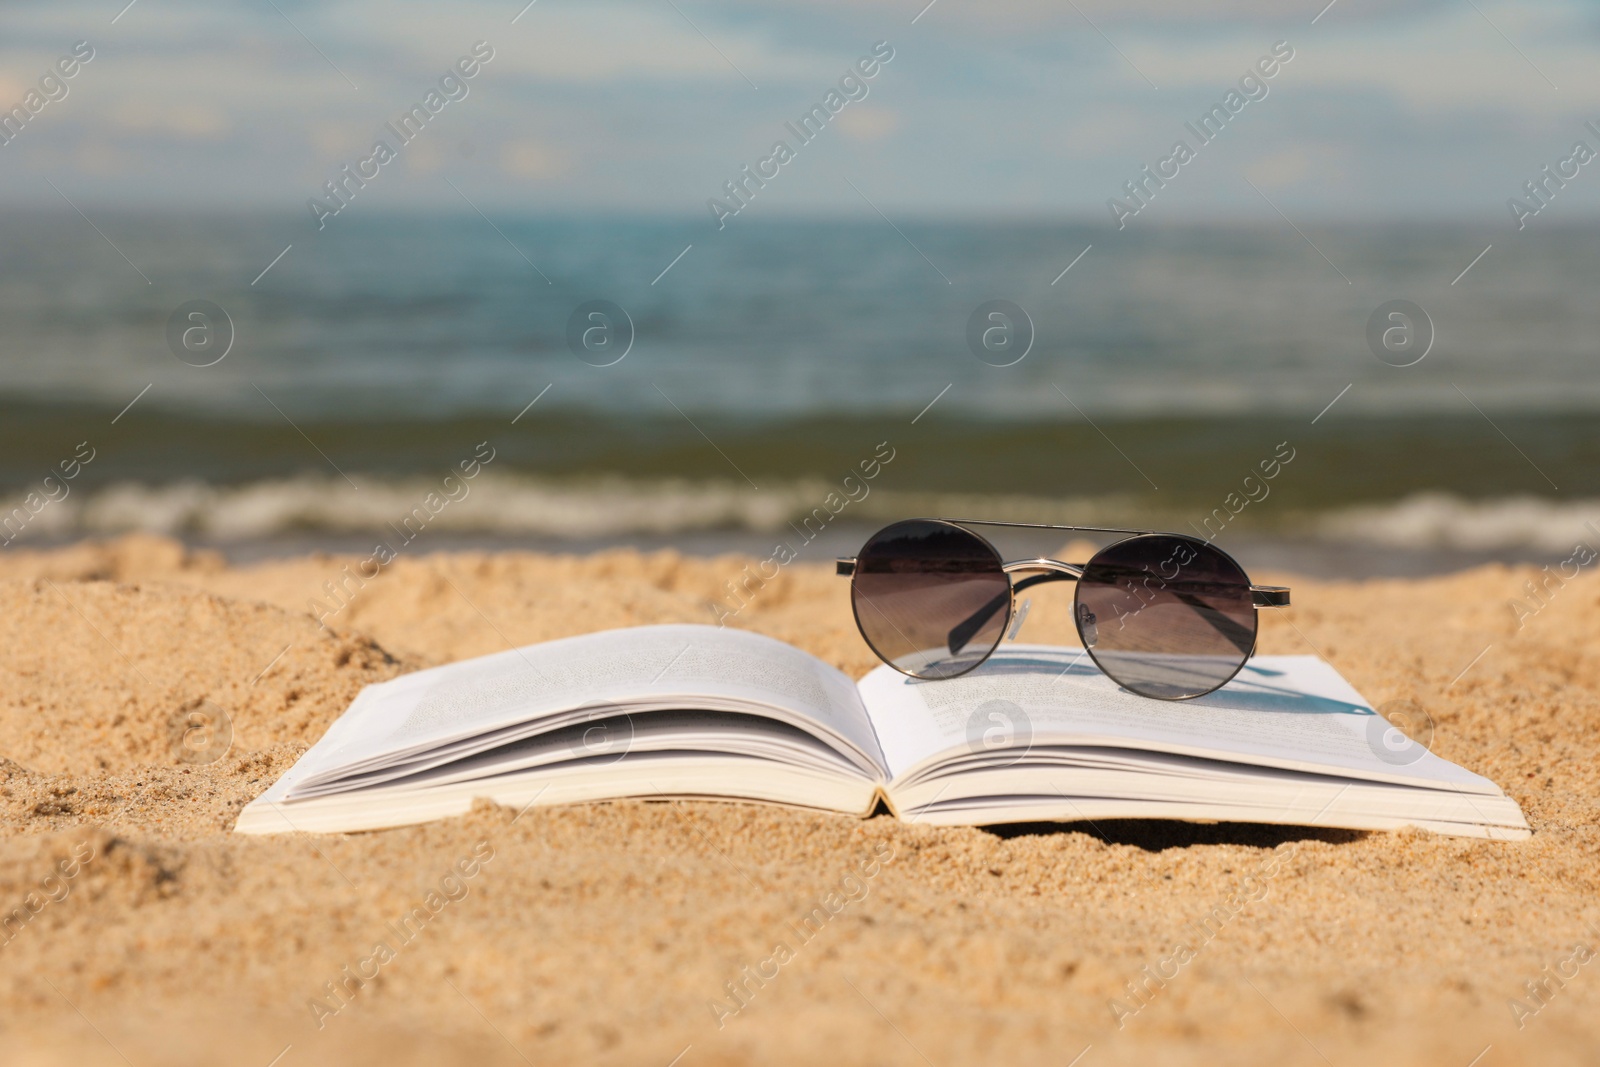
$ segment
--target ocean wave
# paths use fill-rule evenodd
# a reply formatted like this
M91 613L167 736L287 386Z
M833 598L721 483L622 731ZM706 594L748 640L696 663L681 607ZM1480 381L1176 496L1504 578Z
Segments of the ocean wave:
M1151 511L1146 498L1110 495L1051 498L1022 495L920 492L853 483L858 497L851 500L842 485L817 478L763 483L761 490L733 481L629 478L547 479L486 470L452 500L436 479L351 474L357 489L339 477L304 476L227 485L188 481L157 485L128 481L77 491L30 511L22 494L0 500L0 544L141 532L222 542L241 542L289 536L369 534L386 538L426 532L579 541L633 536L663 537L709 531L771 533L840 523L880 523L915 515L971 516L999 520L1190 530L1187 513ZM1524 496L1472 500L1435 491L1388 502L1318 511L1251 515L1250 534L1407 549L1494 552L1564 552L1581 539L1600 544L1600 500L1562 500Z
M1346 508L1312 519L1310 525L1319 537L1401 548L1489 551L1527 550L1545 552L1568 552L1580 541L1600 546L1600 500L1555 500L1524 495L1473 501L1447 493L1418 493L1393 503Z
M976 515L1003 520L1105 522L1127 510L1116 498L1045 500L1031 497L891 491L853 481L854 499L842 485L809 478L755 489L734 482L630 479L547 480L485 471L456 499L449 499L438 481L351 474L357 489L336 476L267 479L230 487L187 480L160 486L124 481L89 491L77 491L30 514L21 494L0 501L0 524L13 517L0 536L23 540L140 532L239 541L305 533L354 534L421 529L461 534L520 535L574 540L634 535L666 535L712 530L774 531L835 521L880 521L920 514Z

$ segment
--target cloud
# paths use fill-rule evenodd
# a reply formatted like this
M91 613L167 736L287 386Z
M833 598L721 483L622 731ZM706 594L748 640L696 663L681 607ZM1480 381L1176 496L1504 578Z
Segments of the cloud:
M933 29L958 23L966 31L977 29L1000 35L1064 26L1083 26L1085 18L1100 26L1129 26L1145 30L1182 29L1198 26L1231 26L1250 25L1276 27L1310 22L1327 0L1286 3L1282 0L1211 0L1202 4L1189 0L1076 0L1072 5L1053 0L994 0L981 4L964 3L960 0L938 0L919 16L927 0L818 0L802 5L793 0L766 0L755 5L776 16L801 8L867 13L889 25L918 17L918 25ZM1385 20L1452 6L1445 0L1337 0L1340 19L1346 23ZM739 6L747 10L752 5L747 0Z
M73 162L80 172L107 179L121 175L143 162L138 156L112 145L96 142L84 142L79 145L74 154Z
M1291 188L1326 212L1369 216L1372 184L1399 187L1384 209L1404 211L1405 188L1462 212L1504 202L1500 186L1571 143L1585 118L1600 116L1600 69L1594 16L1571 0L1390 3L1339 0L1312 26L1327 0L1226 0L1202 5L1170 0L998 0L986 5L940 0L912 25L925 0L605 0L569 4L543 0L512 23L525 0L324 0L252 0L228 5L166 0L136 5L113 26L65 6L28 2L7 5L0 45L0 104L17 99L75 41L90 36L99 56L6 153L8 199L53 198L44 176L93 202L186 202L299 209L337 167L367 152L385 123L420 98L475 40L490 41L496 57L413 147L402 170L461 176L483 202L528 210L527 185L539 183L538 208L691 212L876 41L888 38L898 53L864 100L839 115L836 135L806 156L761 210L860 208L841 177L869 165L886 210L1090 212L1232 85L1275 40L1289 39L1298 54L1233 132L1177 197L1199 215L1224 208L1242 173ZM386 183L382 197L423 203L443 182L430 173L427 181Z
M1271 189L1295 185L1314 173L1325 177L1340 165L1337 154L1300 146L1294 146L1256 157L1244 167L1244 172L1255 184Z
M757 83L809 77L818 58L779 44L774 27L757 29L690 20L664 4L604 4L578 8L534 8L516 25L480 27L482 35L497 47L501 72L534 82L581 84L626 84L658 81L715 83L748 88L745 77ZM412 53L462 31L459 21L434 14L436 5L414 5L406 16L388 22L390 47Z
M1600 71L1594 42L1575 32L1571 22L1550 10L1521 14L1502 7L1484 6L1492 21L1470 6L1398 21L1379 34L1368 27L1321 26L1318 34L1307 28L1288 36L1297 57L1279 80L1287 87L1388 96L1403 106L1425 112L1600 107ZM1164 88L1225 88L1232 72L1241 71L1256 57L1233 36L1184 41L1150 40L1127 46L1135 62ZM1255 50L1264 52L1271 40L1262 36Z
M540 181L560 176L569 170L571 162L571 153L532 139L525 138L509 142L502 146L500 164L502 172L514 177Z
M214 140L231 131L232 125L225 110L213 105L197 101L180 103L170 107L156 107L146 100L131 100L118 106L111 111L110 118L125 134L156 134L193 140Z
M845 109L835 120L835 125L850 139L863 142L881 141L900 126L900 114L893 109L864 104Z

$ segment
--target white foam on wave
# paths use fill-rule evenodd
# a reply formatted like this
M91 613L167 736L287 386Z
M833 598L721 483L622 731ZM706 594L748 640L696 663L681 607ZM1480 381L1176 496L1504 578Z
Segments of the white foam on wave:
M448 502L440 482L422 478L389 478L351 473L358 490L339 477L296 477L226 487L190 481L155 486L134 482L115 483L92 491L75 491L0 534L18 533L17 540L141 532L240 541L298 533L379 533L415 517L412 525L439 532L534 536L576 540L634 535L667 535L710 530L781 531L794 526L831 524L834 520L881 521L913 515L969 515L1026 521L1105 522L1127 510L1113 498L1071 500L890 491L859 479L851 483L852 499L844 486L819 479L764 484L760 490L733 481L635 480L612 477L563 482L486 471ZM21 496L0 501L0 525L16 508L26 512ZM436 511L425 507L431 493Z
M819 479L763 484L759 491L737 481L633 480L614 477L559 481L485 471L448 504L439 480L351 474L358 491L340 477L309 476L224 486L189 481L156 486L124 481L91 490L79 489L30 513L20 494L0 501L0 542L143 532L241 542L295 534L372 534L384 536L410 518L428 531L575 540L733 530L774 533L819 520L870 523L918 515L968 516L1004 520L1187 529L1183 516L1142 513L1132 497L1064 498L913 492L864 483L866 496L849 501L840 485ZM1257 531L1312 535L1315 539L1405 549L1568 552L1580 539L1600 547L1600 500L1559 501L1528 496L1474 501L1444 493L1422 493L1393 502L1282 517ZM437 511L425 507L431 493Z
M1319 536L1401 548L1489 551L1524 550L1547 552L1568 552L1580 541L1600 547L1600 500L1559 501L1529 495L1474 501L1447 493L1417 493L1394 503L1345 508L1312 520L1312 527Z
M619 533L663 533L723 527L765 529L780 525L795 509L799 485L772 493L742 492L730 486L667 481L640 484L602 478L583 484L555 484L485 472L472 482L453 481L454 499L438 481L421 478L388 479L352 474L357 490L341 478L304 477L266 480L233 487L191 482L154 486L125 481L47 505L27 523L22 536L123 533L133 531L241 540L298 532L379 532L414 515L413 526L460 533L534 534L572 539ZM23 501L12 499L0 503L0 521Z

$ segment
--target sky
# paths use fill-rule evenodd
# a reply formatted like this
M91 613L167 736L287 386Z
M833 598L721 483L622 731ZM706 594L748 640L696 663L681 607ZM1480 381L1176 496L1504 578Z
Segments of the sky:
M1139 214L1160 224L1273 218L1384 223L1445 218L1501 227L1511 222L1507 201L1581 139L1600 150L1600 57L1600 8L1568 2L1255 2L960 0L761 0L736 4L705 0L382 2L378 0L98 1L91 3L8 3L0 11L0 110L23 104L44 78L53 95L0 150L0 202L10 208L89 208L296 213L315 226L310 200L343 168L369 158L380 136L399 150L357 194L382 210L481 210L532 215L633 214L714 218L726 183L771 157L779 139L794 152L742 210L775 218L822 214L944 218L1041 217L1109 222L1126 183L1171 154L1180 137L1198 151ZM488 58L406 145L384 127L419 102L476 46ZM890 54L809 144L787 130L875 48ZM1276 65L1209 145L1186 131L1276 49L1293 57ZM1566 223L1595 216L1600 204L1600 164L1560 189ZM85 40L94 56L57 83L55 64Z

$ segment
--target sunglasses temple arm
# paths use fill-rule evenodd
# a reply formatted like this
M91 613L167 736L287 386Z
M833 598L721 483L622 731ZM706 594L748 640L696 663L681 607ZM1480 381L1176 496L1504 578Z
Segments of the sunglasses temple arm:
M1252 654L1255 646L1255 636L1251 630L1192 594L1177 592L1178 598L1192 608L1237 648L1247 655ZM1289 587L1251 585L1253 607L1257 608L1289 605Z
M951 655L957 655L989 621L1010 602L1012 595L1039 584L1052 581L1076 581L1077 574L1052 571L1031 576L1014 582L1006 592L998 594L975 612L950 630L948 636L948 647Z
M1250 654L1254 647L1254 635L1252 631L1191 593L1174 591L1177 598L1193 609L1200 616L1243 653Z

